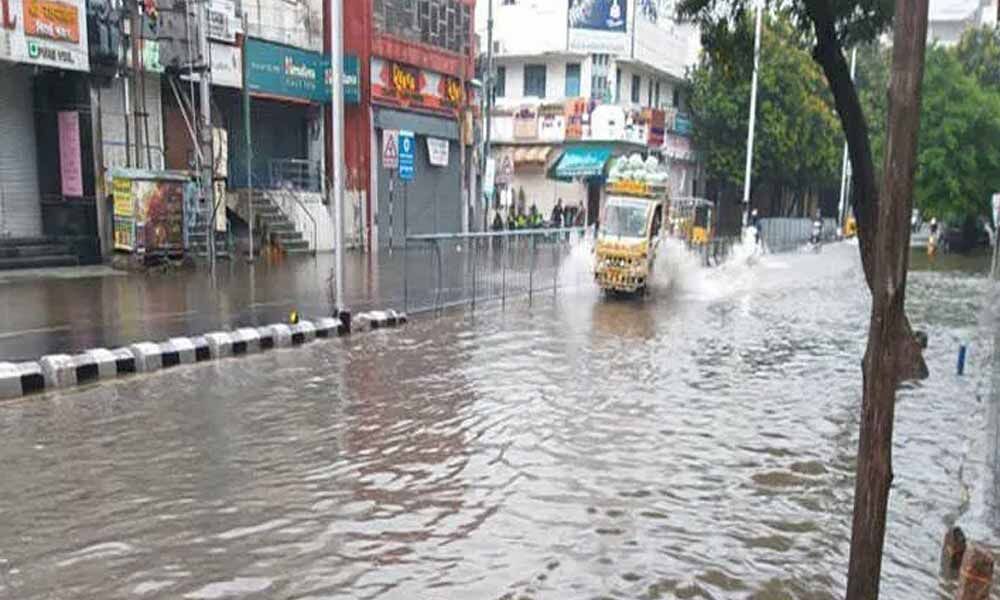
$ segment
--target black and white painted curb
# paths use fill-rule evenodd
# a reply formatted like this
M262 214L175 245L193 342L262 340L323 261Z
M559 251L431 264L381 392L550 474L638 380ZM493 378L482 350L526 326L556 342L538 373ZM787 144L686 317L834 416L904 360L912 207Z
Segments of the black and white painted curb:
M36 361L18 363L0 362L0 400L19 398L26 395L78 386L138 373L149 373L177 366L252 354L273 349L299 346L316 340L346 335L352 332L351 316L346 312L342 318L321 318L314 321L300 321L294 324L276 324L260 327L247 327L229 331L217 331L194 337L176 337L163 342L141 342L112 350L97 348L75 355L63 354L47 355ZM401 325L407 321L406 314L391 310L362 313L356 317L357 330L371 330Z

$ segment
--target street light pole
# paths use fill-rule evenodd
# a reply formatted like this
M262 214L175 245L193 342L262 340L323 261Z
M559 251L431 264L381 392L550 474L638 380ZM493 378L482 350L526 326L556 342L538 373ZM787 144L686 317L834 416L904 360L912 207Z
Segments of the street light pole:
M487 60L484 90L485 96L485 127L481 177L483 190L487 187L485 179L487 172L486 167L490 158L491 150L491 124L494 100L493 63L493 30L494 26L493 11L493 0L488 0L487 41ZM483 197L483 231L488 231L488 217L491 198Z
M847 142L845 141L843 150L841 183L838 207L838 227L843 228L846 213L847 187L850 175L849 174L850 167ZM850 74L852 82L855 76L857 52L857 46L852 51Z
M756 15L754 46L753 67L751 87L751 98L750 103L746 159L743 197L744 211L744 226L749 225L751 177L754 143L754 136L756 116L756 107L761 34L763 6L758 5Z
M344 247L343 214L344 192L344 149L343 72L343 0L330 0L331 32L332 105L333 135L332 145L333 185L333 206L335 267L335 280L336 290L334 307L338 314L346 309L344 294Z

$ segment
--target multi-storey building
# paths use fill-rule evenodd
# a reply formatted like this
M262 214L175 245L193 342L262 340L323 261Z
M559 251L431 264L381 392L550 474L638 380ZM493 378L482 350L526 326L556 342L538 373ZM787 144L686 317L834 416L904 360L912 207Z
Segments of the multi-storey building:
M473 37L474 0L345 0L345 51L359 56L360 103L345 109L345 141L346 181L366 243L374 248L402 245L405 228L411 233L454 232L468 228L469 207L476 187L473 139L472 86L475 47ZM412 180L404 180L394 162L400 131L413 133L415 155Z
M600 202L600 188L607 158L633 151L661 155L671 161L673 195L689 196L701 190L698 167L689 141L690 123L686 116L682 84L688 67L695 63L699 49L698 29L675 18L674 2L667 0L480 0L477 9L477 33L482 42L481 55L486 53L488 2L493 1L494 21L493 40L495 109L492 116L492 152L500 166L500 202L515 200L523 194L527 202L547 212L558 199L570 204L587 203L588 213L595 216ZM595 162L589 169L563 173L559 165L567 154Z

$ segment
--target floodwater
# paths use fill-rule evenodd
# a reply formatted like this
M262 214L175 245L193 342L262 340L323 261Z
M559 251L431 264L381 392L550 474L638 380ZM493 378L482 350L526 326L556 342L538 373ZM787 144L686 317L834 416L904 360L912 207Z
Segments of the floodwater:
M708 271L682 265L660 269L660 284L647 301L605 301L586 287L532 304L507 302L507 308L412 322L408 327L215 363L0 405L0 598L394 598L407 599L678 598L835 598L842 595L847 562L860 385L868 309L855 247L837 245L815 254L769 256ZM946 598L952 589L936 575L941 540L947 526L959 522L976 541L998 544L995 465L997 422L991 355L996 327L984 308L993 303L992 288L982 274L931 267L910 274L909 313L915 326L929 331L931 378L901 391L897 406L895 468L883 577L884 598ZM954 375L958 344L971 347L965 377Z

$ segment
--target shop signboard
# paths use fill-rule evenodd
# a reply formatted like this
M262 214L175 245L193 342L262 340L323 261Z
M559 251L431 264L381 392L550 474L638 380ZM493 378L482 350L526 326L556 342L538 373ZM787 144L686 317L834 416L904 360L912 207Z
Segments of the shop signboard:
M0 59L78 71L89 71L89 60L87 42L86 15L84 0L1 0L3 9L3 26L0 30Z
M535 106L523 106L514 115L514 139L518 141L532 141L538 139L538 112Z
M210 52L211 70L210 77L212 85L237 89L241 89L243 84L243 67L242 63L243 53L240 47L217 42L210 42ZM181 74L181 80L198 82L201 75L195 74L190 76ZM162 72L162 66L159 71ZM145 44L149 44L148 40Z
M428 151L429 162L432 166L447 167L449 156L449 140L437 138L427 137L426 139Z
M321 54L252 38L247 38L244 47L244 58L247 62L246 84L251 92L280 97L326 103L330 101L330 89L328 82L329 61Z
M392 171L398 169L399 165L399 152L398 148L399 132L396 130L383 130L382 135L382 162L383 168Z
M112 173L112 187L114 207L114 237L115 249L147 254L180 253L184 248L184 226L183 215L186 196L193 192L186 176L168 172L119 169Z
M665 111L658 109L646 109L644 110L648 128L648 134L647 145L651 148L660 148L663 144L665 139L666 125L666 116Z
M406 131L400 130L398 136L399 164L398 171L400 179L404 181L410 181L414 179L415 171L414 163L415 159L415 137L413 131Z
M567 100L565 104L565 141L585 139L585 126L589 126L589 102L585 99L579 98L575 99Z
M568 0L569 50L577 52L618 54L626 52L628 45L627 25L628 21L627 8L630 0Z
M553 142L560 142L564 140L566 128L566 120L565 116L562 112L556 113L547 112L540 115L539 122L539 132L538 137L540 141Z
M376 57L371 59L370 83L372 98L379 103L403 107L421 108L448 112L454 114L460 111L468 100L468 95L464 89L461 81L443 74Z
M349 54L345 54L343 58L343 69L342 82L344 102L348 104L356 104L360 103L360 76L359 59L357 55Z
M242 32L242 27L240 21L237 17L235 2L231 0L210 0L208 8L208 17L207 38L231 44L236 43L236 34Z
M689 115L687 113L677 112L674 121L674 131L679 135L686 136L690 136L692 131L692 127Z
M83 197L83 184L81 159L81 148L79 118L79 113L75 111L60 111L57 115L59 144L61 191L64 196L77 197Z

